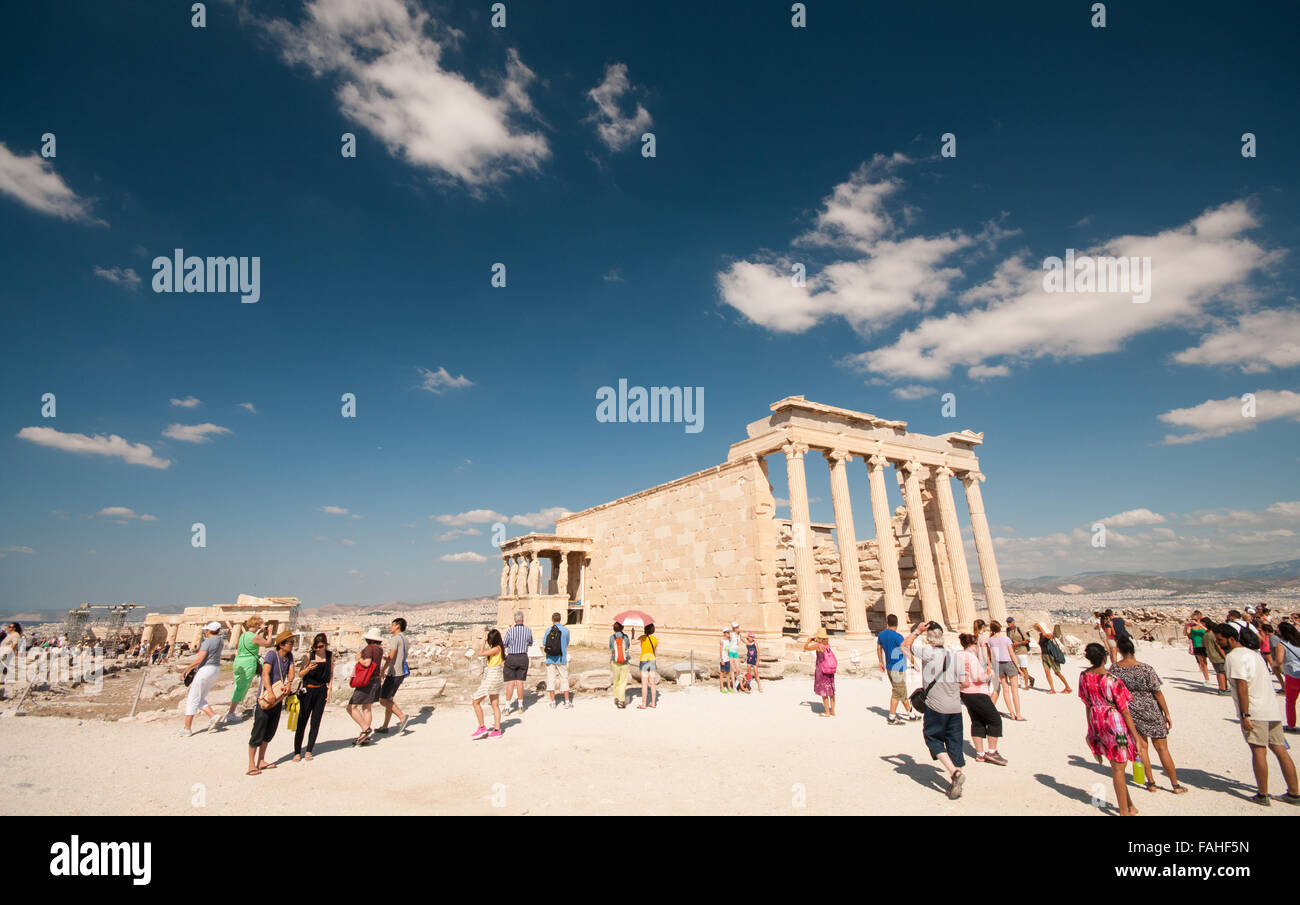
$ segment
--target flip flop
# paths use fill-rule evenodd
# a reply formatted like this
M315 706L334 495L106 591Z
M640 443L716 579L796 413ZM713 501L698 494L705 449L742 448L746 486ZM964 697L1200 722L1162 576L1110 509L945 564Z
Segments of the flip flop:
M261 770L257 769L253 769L246 772L246 776L256 776L261 774Z
M269 763L267 764L261 765L257 768L263 771L265 770L276 769L278 765Z
M309 761L314 760L314 756L309 752L308 752L303 755L304 761Z

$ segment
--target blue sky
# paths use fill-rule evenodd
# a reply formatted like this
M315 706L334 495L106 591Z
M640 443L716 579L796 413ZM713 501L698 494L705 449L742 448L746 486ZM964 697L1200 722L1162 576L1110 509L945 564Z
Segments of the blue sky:
M1296 14L1279 3L1242 16L1210 3L1111 5L1106 28L1091 28L1086 4L809 4L807 28L791 28L789 4L507 4L506 28L491 27L489 4L209 2L205 28L192 28L189 11L145 2L14 9L0 38L1 421L0 602L15 610L130 599L153 608L226 602L241 592L300 595L309 605L439 599L497 592L491 523L505 519L510 534L552 529L556 511L582 509L717 463L772 401L792 394L907 421L917 432L983 431L984 493L1005 576L1064 574L1087 569L1181 568L1300 557L1300 311L1297 304ZM1069 250L1150 258L1153 295L1144 306L1118 294L1044 296L1041 261ZM705 387L705 425L597 423L595 391L622 378L633 384ZM260 257L261 297L153 292L151 261L178 248L191 255ZM832 521L825 466L809 461L814 520ZM859 538L872 536L864 470L853 471ZM957 418L941 417L941 393L956 394ZM356 394L357 418L341 417L341 394ZM1095 522L1109 526L1104 550L1090 544ZM340 155L342 133L356 135L356 158ZM207 547L190 546L194 522L206 525ZM940 156L942 134L956 135L956 157ZM772 461L773 485L785 497L783 462ZM1242 133L1255 134L1257 157L1242 157ZM790 264L805 264L807 285L792 286ZM495 262L506 264L507 286L490 285ZM44 393L56 394L56 417L41 416ZM642 156L642 133L655 134L655 157ZM41 157L44 133L55 134L55 157ZM1241 417L1244 393L1255 394L1255 417Z

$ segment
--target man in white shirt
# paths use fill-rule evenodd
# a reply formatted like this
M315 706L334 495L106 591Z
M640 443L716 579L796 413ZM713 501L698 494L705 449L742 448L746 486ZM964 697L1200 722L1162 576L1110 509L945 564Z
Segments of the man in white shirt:
M1230 689L1237 707L1243 736L1251 750L1253 771L1257 782L1258 792L1250 801L1266 806L1272 802L1268 794L1268 768L1267 755L1270 750L1277 759L1287 786L1287 792L1280 798L1289 804L1300 804L1300 787L1295 766L1287 750L1282 728L1282 715L1272 686L1270 670L1259 653L1243 646L1236 628L1229 624L1216 625L1214 630L1221 646L1226 650L1225 667Z

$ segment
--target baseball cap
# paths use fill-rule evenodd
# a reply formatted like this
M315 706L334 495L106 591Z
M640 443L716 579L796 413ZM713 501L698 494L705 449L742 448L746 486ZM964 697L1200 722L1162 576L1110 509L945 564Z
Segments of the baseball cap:
M220 623L216 621L211 621L205 626L206 630L211 631L220 631L222 627Z

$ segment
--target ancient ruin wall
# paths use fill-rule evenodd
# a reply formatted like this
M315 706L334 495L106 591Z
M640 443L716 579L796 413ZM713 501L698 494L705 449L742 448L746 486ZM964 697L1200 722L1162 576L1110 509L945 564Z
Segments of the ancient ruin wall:
M757 460L749 459L723 465L557 520L558 535L591 537L597 540L585 573L585 623L605 632L614 615L627 609L642 609L654 616L665 638L714 640L721 627L736 619L747 630L778 638L785 616L777 601L777 524L773 519L774 503L768 482Z

